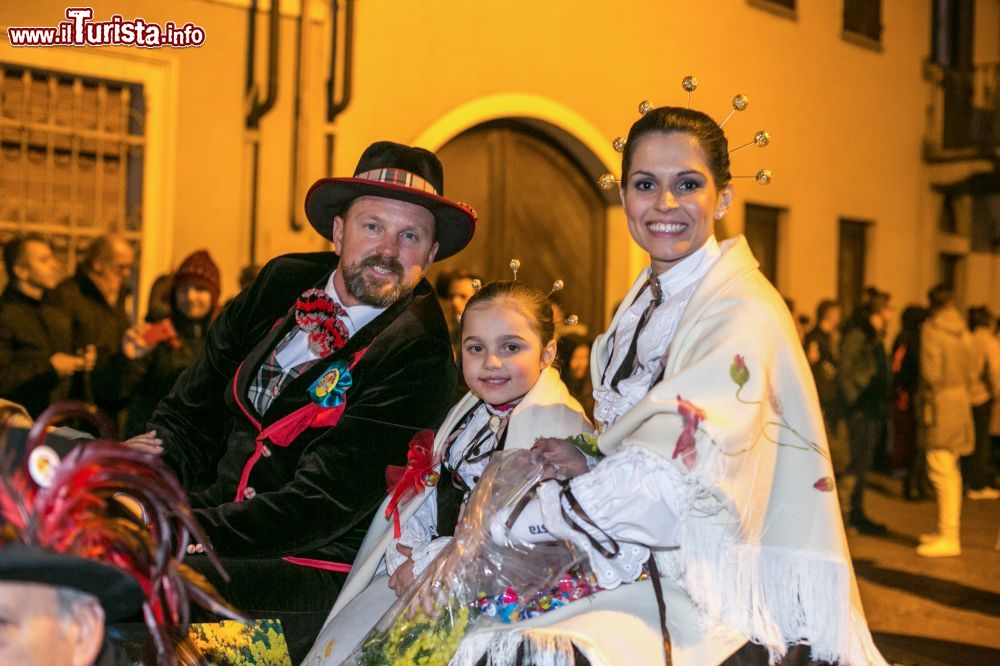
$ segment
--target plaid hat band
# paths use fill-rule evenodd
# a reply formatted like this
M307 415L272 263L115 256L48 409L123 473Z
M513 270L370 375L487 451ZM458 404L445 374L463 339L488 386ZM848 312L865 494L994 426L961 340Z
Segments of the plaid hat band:
M395 168L375 169L355 174L354 178L368 181L398 185L440 196L440 194L432 184L420 176L406 170Z
M439 245L434 261L439 261L456 253L466 246L472 237L476 226L475 213L470 207L444 198L444 174L440 160L428 150L380 140L370 145L360 157L351 178L322 178L312 186L306 196L305 207L310 224L325 239L331 239L335 217L342 215L352 201L361 197L372 197L397 200L419 206L431 212L434 218L436 241Z

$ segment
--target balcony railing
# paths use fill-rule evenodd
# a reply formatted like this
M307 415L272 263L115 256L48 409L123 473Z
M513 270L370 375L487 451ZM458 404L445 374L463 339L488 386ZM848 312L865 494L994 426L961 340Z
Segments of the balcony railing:
M925 138L924 154L927 161L948 161L964 159L994 159L1000 156L1000 63L988 63L960 70L928 64L925 69L925 78L931 83L931 103L928 109L928 121Z

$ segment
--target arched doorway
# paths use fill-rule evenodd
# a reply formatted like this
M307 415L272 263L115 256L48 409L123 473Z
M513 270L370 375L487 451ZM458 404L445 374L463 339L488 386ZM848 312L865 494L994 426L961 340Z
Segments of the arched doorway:
M604 329L605 237L606 201L581 163L545 132L526 122L505 118L478 125L456 136L437 151L446 173L445 191L449 198L471 203L479 213L479 225L473 241L463 252L436 265L430 276L463 267L483 276L484 282L510 278L509 259L516 257L522 262L518 278L547 292L554 280L563 279L567 287L559 294L567 312L576 314L593 334Z

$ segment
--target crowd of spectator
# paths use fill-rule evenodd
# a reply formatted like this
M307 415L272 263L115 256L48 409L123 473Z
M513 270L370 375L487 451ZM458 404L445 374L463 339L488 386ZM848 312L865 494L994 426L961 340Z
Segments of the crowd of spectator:
M956 556L961 554L960 521L963 496L972 500L994 500L1000 498L996 485L996 457L1000 434L1000 348L995 317L986 307L970 307L966 317L958 310L951 288L941 284L928 291L928 305L908 305L902 312L899 331L890 346L885 335L893 316L890 294L869 287L862 302L842 324L841 307L828 299L817 306L815 322L802 341L815 379L829 439L847 528L870 535L883 535L889 530L866 515L864 499L871 470L881 462L892 475L902 480L903 497L916 501L935 495L938 515L937 531L923 536L916 553L928 557Z
M155 405L167 394L182 371L193 363L201 349L207 328L219 311L220 271L206 251L197 251L182 261L177 270L154 281L145 317L133 325L128 306L136 253L128 240L118 234L106 234L93 239L74 274L63 279L63 267L55 255L50 241L38 234L15 237L4 246L3 258L8 282L0 300L0 396L24 406L35 419L52 403L69 399L95 404L112 419L121 437L129 437L142 433Z

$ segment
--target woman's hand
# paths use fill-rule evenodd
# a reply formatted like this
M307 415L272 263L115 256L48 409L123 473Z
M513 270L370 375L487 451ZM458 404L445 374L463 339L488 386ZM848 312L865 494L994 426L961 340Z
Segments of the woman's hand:
M542 476L542 480L557 478L572 478L588 471L587 459L577 447L567 440L555 438L542 438L535 441L531 448L533 460L546 463Z
M396 593L397 598L402 596L412 584L414 580L413 569L414 564L412 558L412 547L405 546L401 544L397 544L396 549L399 553L407 557L406 561L398 567L390 577L388 583L389 587Z

